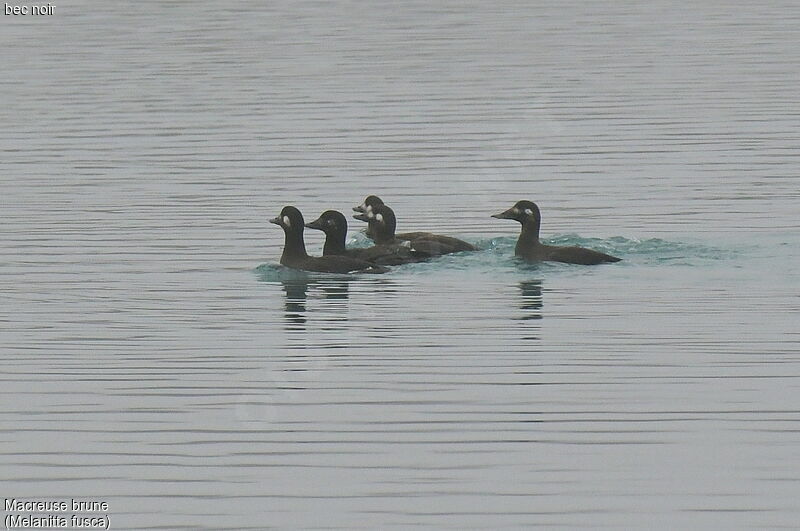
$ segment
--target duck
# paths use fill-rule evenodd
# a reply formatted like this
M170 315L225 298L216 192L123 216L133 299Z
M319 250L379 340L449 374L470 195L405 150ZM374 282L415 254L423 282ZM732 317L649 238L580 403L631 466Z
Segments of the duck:
M305 225L302 214L295 206L285 206L278 217L268 220L272 223L278 225L284 230L285 242L280 262L284 266L294 269L313 272L340 273L387 273L388 268L363 260L346 256L329 256L315 257L307 255L303 235Z
M366 221L373 235L373 240L379 245L401 244L407 247L416 255L422 257L431 257L465 251L478 250L475 246L456 238L423 232L411 233L400 235L395 234L396 224L396 218L392 209L384 204L380 204L363 213L355 214L353 217L362 221Z
M369 215L374 208L385 204L379 196L371 195L366 198L362 204L352 208L354 212L363 213ZM436 236L428 232L409 232L395 234L395 239L402 241L408 241L426 237ZM366 235L371 239L375 240L373 232L373 226L368 225L366 231ZM450 237L444 236L445 239Z
M515 248L515 255L528 262L552 261L572 264L591 265L618 262L622 259L594 250L576 246L554 246L541 243L539 239L541 216L538 206L531 201L521 200L508 210L490 217L500 219L509 219L517 221L522 225L521 233Z
M428 232L410 232L394 234L393 239L401 241L424 241L430 244L438 243L444 249L448 249L448 252L441 252L436 254L446 254L456 252L480 250L479 248L460 239L448 236L435 234ZM358 212L354 217L363 221L368 220L371 214L375 213L376 209L383 207L389 208L378 196L369 195L360 206L353 207L353 211ZM368 224L366 235L378 243L378 238L386 238L386 234L379 236L374 233L378 226L375 224ZM389 209L392 213L396 226L396 218L393 211Z
M374 195L370 195L365 198L362 204L351 208L354 212L362 214L367 214L371 213L373 208L385 204L380 197ZM373 228L368 223L365 235L374 241L376 235L372 232Z
M341 212L334 210L327 210L321 214L319 218L304 225L308 228L324 231L326 237L323 249L323 256L346 256L381 265L399 265L424 260L426 256L415 253L409 247L398 242L385 243L366 248L346 248L347 220Z

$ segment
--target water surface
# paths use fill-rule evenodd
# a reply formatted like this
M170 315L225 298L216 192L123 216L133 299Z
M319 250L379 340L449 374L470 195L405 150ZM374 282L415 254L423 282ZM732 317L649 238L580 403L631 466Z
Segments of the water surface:
M800 389L798 229L800 111L797 96L800 14L791 2L689 4L666 1L649 5L633 2L383 4L218 2L59 5L53 17L2 17L3 103L0 107L0 195L2 202L0 422L4 496L28 499L102 499L109 503L112 528L462 528L581 527L793 528L800 519ZM311 220L330 207L346 212L370 193L379 194L397 211L400 231L435 230L481 244L484 251L402 267L382 276L346 277L288 272L277 266L283 234L266 220L293 203ZM593 247L622 257L624 262L596 267L517 264L512 257L517 225L488 217L522 199L535 200L543 212L542 236L550 243ZM307 248L319 254L322 234L309 230ZM354 220L351 240L364 244Z

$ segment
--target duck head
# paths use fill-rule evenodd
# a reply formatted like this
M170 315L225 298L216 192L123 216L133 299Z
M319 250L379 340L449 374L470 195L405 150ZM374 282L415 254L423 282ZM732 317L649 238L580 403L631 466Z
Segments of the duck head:
M302 233L304 225L304 220L300 211L295 206L285 206L278 217L268 220L272 223L280 226L287 232L298 232Z
M323 231L326 234L337 234L341 233L346 235L347 229L347 222L345 216L340 212L333 210L329 210L322 213L319 218L311 222L305 224L305 226L309 228Z
M394 239L396 227L396 218L392 209L385 204L381 204L374 207L367 212L356 214L353 217L362 221L366 221L369 225L371 232L375 235L374 239L376 243L382 243L390 241Z
M541 221L541 217L539 209L535 203L526 200L522 200L517 202L514 206L503 212L490 216L499 219L509 219L517 221L524 225L530 223L534 223L538 225Z
M367 213L373 210L375 207L383 205L384 203L380 198L374 195L371 195L366 198L362 204L352 208L354 212Z

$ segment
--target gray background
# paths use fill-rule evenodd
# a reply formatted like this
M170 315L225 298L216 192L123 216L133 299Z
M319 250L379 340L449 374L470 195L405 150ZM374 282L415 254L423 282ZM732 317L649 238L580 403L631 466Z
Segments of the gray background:
M794 2L212 2L58 3L53 17L0 17L0 189L3 229L0 233L0 423L4 497L44 499L86 498L109 501L112 528L315 528L603 526L622 527L794 527L800 518L798 297L800 12ZM311 219L328 207L344 211L376 192L396 209L402 230L432 229L482 243L488 251L354 280L289 277L275 267L283 241L281 230L265 221L295 203ZM510 259L518 226L487 217L524 198L540 203L545 238L602 247L626 258L614 266L521 268ZM307 247L319 254L320 233L309 233Z

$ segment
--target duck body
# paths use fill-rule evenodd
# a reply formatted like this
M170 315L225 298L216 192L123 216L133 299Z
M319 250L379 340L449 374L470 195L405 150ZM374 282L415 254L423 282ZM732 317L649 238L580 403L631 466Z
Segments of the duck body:
M306 227L323 231L326 236L323 252L323 256L337 256L348 257L380 265L400 265L406 263L421 261L420 257L414 255L409 247L401 242L389 241L366 248L346 248L347 221L344 215L337 211L331 210L325 212L315 221L305 224Z
M347 256L353 256L379 265L390 266L423 261L426 257L414 252L410 247L399 243L376 245L368 248L346 249Z
M457 238L425 232L395 233L396 225L396 217L392 209L385 205L381 199L376 196L368 196L362 204L352 209L360 214L353 215L355 218L367 222L368 226L366 234L378 244L403 244L420 254L430 257L459 252L480 250L475 246Z
M299 257L284 254L281 256L280 263L289 268L312 272L316 272L339 273L343 274L352 273L382 273L388 270L373 263L369 263L363 260L346 256L331 256L315 257L311 256Z
M621 259L595 250L574 246L555 246L543 244L539 242L533 245L526 245L520 246L519 241L515 250L515 255L529 262L551 261L574 264L587 265L594 265L604 263L611 263L620 261Z
M347 256L332 256L312 257L307 254L303 238L304 222L302 215L299 210L291 206L287 206L281 211L281 215L269 221L282 227L285 234L285 243L280 263L287 267L304 271L334 273L384 273L389 269L367 261Z
M529 201L519 201L511 208L504 212L491 216L500 219L510 219L520 222L523 227L515 248L515 256L532 263L546 261L585 265L618 262L622 259L597 251L577 246L555 246L543 244L539 240L539 233L541 221L541 215L537 205Z
M419 245L422 241L432 245L437 245L444 251L438 254L445 254L468 251L476 251L481 249L467 242L454 237L443 235L434 234L429 232L410 232L408 233L400 233L395 235L395 239L399 241L404 241L415 242Z

